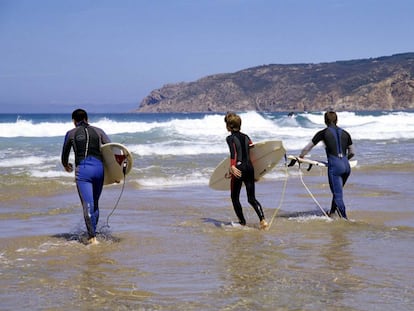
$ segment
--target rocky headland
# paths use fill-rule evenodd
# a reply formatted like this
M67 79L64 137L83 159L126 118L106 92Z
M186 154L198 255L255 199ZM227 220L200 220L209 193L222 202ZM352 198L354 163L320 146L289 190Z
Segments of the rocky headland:
M338 111L385 110L403 110L414 109L414 53L405 53L375 58L312 64L271 64L250 68L232 73L210 75L193 82L169 84L153 91L142 100L135 112L207 112L244 111L253 110L266 112L289 111L297 112L306 111L323 111L331 108Z

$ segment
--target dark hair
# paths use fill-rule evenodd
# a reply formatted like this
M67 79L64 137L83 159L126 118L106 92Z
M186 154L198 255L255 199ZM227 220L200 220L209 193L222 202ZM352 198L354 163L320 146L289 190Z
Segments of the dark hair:
M336 112L332 111L327 111L324 116L325 120L325 123L327 126L332 125L336 125L338 120Z
M75 122L88 121L88 116L86 111L82 109L75 109L72 114L72 118Z

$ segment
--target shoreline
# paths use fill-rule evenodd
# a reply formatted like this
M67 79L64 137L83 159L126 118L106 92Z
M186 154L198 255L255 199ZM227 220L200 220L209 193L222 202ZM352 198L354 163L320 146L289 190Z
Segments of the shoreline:
M358 221L361 216L365 222L374 219L376 223L382 221L385 225L414 227L414 219L410 215L409 204L414 198L414 192L410 187L414 180L411 172L394 170L392 175L387 171L377 170L368 174L363 170L354 170L344 189L344 197L349 217ZM136 184L130 183L126 187L110 221L114 221L120 213L126 213L125 217L131 217L136 214L148 214L157 217L167 214L173 213L174 219L187 218L186 213L183 206L200 214L200 218L216 218L222 216L224 221L237 221L232 208L229 191L216 191L204 186L180 187L169 187L161 189L144 189L136 188ZM70 187L66 193L59 191L57 195L35 196L4 203L0 219L1 227L0 232L2 237L12 237L14 232L46 233L48 229L53 233L57 233L62 227L71 226L82 223L83 218L79 200L75 187ZM286 180L264 180L256 183L256 195L264 210L267 220L271 217L275 209L281 207L280 213L295 215L304 214L321 213L318 207L309 195L297 175L289 175L284 194L282 189ZM325 210L329 210L331 197L326 175L318 171L303 176L303 180L317 201ZM121 185L114 187L104 187L100 202L100 224L105 221L108 215L114 207L121 191ZM244 212L249 218L249 222L256 223L255 214L247 202L244 187L241 194L241 202L244 208ZM283 194L283 203L279 202ZM23 232L20 228L27 228ZM47 222L47 226L42 225Z
M248 207L243 191L241 197L248 226L243 229L226 225L235 219L228 191L215 191L203 186L155 190L127 187L117 209L109 219L109 227L104 226L119 194L119 188L106 188L102 194L98 231L98 245L85 245L82 240L86 231L78 196L75 191L23 206L24 213L7 209L0 220L0 267L3 281L0 287L1 307L7 309L26 309L33 305L33 295L38 298L37 308L68 310L88 308L92 310L108 309L167 310L255 310L294 309L325 310L345 309L352 310L368 309L388 310L391 304L400 310L406 310L414 304L414 286L411 275L406 273L414 263L414 256L411 245L414 234L414 216L406 203L414 198L411 173L396 172L390 177L387 172L379 171L375 174L355 173L345 189L345 197L350 221L321 217L321 213L303 188L297 176L289 179L282 207L278 210L283 181L265 180L257 184L257 196L268 219L277 211L276 217L269 231L257 230L258 219L252 208ZM323 206L331 202L326 177L314 174L305 176L307 184ZM397 182L406 185L404 189L392 189ZM385 175L389 179L385 185L377 182Z

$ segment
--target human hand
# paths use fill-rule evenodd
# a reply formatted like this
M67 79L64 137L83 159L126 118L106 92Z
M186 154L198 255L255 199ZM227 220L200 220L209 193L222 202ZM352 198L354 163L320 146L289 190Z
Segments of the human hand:
M235 177L240 178L242 175L241 171L238 169L237 168L237 167L233 165L233 166L230 167L230 171L232 175L233 174Z
M64 167L65 169L65 171L71 173L73 170L73 165L70 163L69 163Z

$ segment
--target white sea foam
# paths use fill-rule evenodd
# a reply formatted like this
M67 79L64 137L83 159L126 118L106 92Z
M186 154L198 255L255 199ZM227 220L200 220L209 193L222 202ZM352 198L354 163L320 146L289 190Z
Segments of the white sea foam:
M143 119L141 115L136 114L136 121L133 114L126 120L116 116L103 117L90 123L103 129L110 135L128 133L145 135L153 131L159 131L166 137L180 137L197 142L200 139L211 139L215 141L222 141L227 134L222 114L197 115L191 114L186 118L181 116L176 118L159 117L155 115L151 118ZM323 113L299 113L294 119L286 116L267 114L262 114L255 112L241 113L242 121L242 130L249 134L253 140L264 139L276 139L280 137L287 139L295 139L303 137L307 137L317 129L324 127ZM414 138L413 112L398 112L370 114L358 114L354 112L338 112L339 118L338 125L350 131L356 139L389 139ZM63 136L73 125L70 121L66 122L57 121L35 122L29 119L18 119L14 122L0 122L0 137L50 137Z
M44 157L34 156L30 156L26 157L13 157L5 158L0 160L0 167L17 167L35 165L39 165L43 164L46 160Z
M31 170L30 173L32 177L41 178L49 178L66 177L70 177L74 178L73 175L62 170L56 171L58 170L49 170L45 171L39 170Z
M105 130L111 140L125 144L131 151L135 159L134 169L129 177L145 187L165 187L189 185L206 184L213 169L229 153L225 139L228 134L224 121L224 114L164 114L142 115L127 114L125 115L108 115L90 116L90 123ZM60 162L60 154L65 133L73 127L73 123L64 115L42 115L38 116L24 115L13 120L8 116L0 115L0 174L9 176L22 175L45 179L49 178L60 179L64 182L73 180L73 174L69 174L64 171ZM388 163L397 163L402 161L401 154L410 154L404 151L412 145L411 141L414 137L414 112L365 113L340 112L338 124L351 133L361 165L366 165L366 161L383 162L385 156ZM248 134L254 142L269 140L282 140L288 154L297 154L310 140L316 131L325 127L323 113L300 113L290 118L286 114L246 112L240 114L242 119L242 131ZM276 169L266 175L266 179L282 179L284 175L282 159L280 169ZM312 152L312 156L324 157L323 144L319 144ZM69 161L73 163L73 151Z
M209 180L207 176L194 176L190 175L188 176L174 176L174 178L161 177L151 178L147 178L135 180L141 187L148 188L158 188L179 187L199 185L207 185Z
M10 123L0 123L0 137L7 137L11 138L16 137L48 137L61 136L65 135L66 131L74 125L69 122L68 123L52 122L48 122L34 123L29 120L17 120L16 122Z
M187 155L210 154L216 154L225 153L227 150L227 145L221 144L210 145L206 143L201 143L195 144L192 142L161 142L163 143L148 144L132 145L128 145L129 150L134 154L141 156L147 156L156 155L160 156L167 155L180 155L178 156Z

